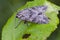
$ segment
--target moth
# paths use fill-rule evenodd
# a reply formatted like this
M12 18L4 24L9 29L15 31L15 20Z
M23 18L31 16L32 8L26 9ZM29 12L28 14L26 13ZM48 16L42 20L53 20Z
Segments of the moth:
M47 24L49 22L49 18L47 17L45 13L46 13L47 7L48 6L36 6L34 7L26 8L22 10L21 9L18 13L17 11L16 19L17 18L21 20L32 22L40 24Z

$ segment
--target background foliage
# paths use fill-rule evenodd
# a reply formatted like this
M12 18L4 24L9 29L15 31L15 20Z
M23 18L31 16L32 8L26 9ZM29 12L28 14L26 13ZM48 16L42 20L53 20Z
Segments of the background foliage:
M4 26L5 23L5 24L8 18L12 15L13 12L17 10L17 8L20 8L22 5L24 5L27 1L30 1L30 0L0 0L0 34L1 34L1 31L3 27L2 26ZM51 36L48 38L48 40L60 40L60 28L58 24L58 28L56 29L56 31L51 34ZM52 1L52 0L50 0L51 2L55 3L55 4L60 6L60 0L54 0ZM31 0L32 1L32 0ZM0 36L1 36L1 35Z

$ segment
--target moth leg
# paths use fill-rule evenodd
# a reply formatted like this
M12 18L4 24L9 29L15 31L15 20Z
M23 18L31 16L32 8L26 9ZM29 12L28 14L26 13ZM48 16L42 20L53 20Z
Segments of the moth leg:
M28 27L29 25L28 21L24 21L24 25L25 23Z
M23 23L28 25L28 22L27 21L23 21L25 22Z
M17 18L15 18L15 28L17 28L21 22L23 20L21 20Z

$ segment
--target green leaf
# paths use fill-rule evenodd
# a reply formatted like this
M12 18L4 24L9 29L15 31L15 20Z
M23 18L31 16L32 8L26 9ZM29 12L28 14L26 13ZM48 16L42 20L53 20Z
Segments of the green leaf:
M12 16L13 12L17 10L17 8L21 7L24 3L25 4L26 1L22 0L0 0L0 38L1 40L2 29L6 22L8 18Z
M46 0L43 1L39 0L35 0L33 1L27 2L27 4L17 10L18 11L14 13L11 17L12 18L9 18L6 24L3 29L2 34L2 40L46 40L47 38L48 37L49 37L52 32L57 28L57 25L59 22L57 15L57 12L54 6L53 7L51 3L46 1ZM16 15L19 10L23 10L22 9L31 7L36 6L41 6L42 5L47 5L48 7L47 11L46 12L47 17L48 16L50 20L48 24L37 24L28 22L29 24L29 26L26 25L28 24L24 24L24 21L20 22L18 26L18 21L20 20L16 19ZM23 39L24 34L30 34L30 36L29 37L24 39L24 37ZM16 25L17 25L17 26L16 27Z
M60 23L58 27L53 33L52 33L48 39L49 40L60 40Z

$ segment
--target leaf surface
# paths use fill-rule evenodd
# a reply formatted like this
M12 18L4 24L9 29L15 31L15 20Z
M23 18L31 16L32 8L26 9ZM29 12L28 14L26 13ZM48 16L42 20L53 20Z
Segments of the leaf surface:
M49 2L45 0L43 1L42 0L34 0L34 1L31 1L26 3L27 4L20 8L11 16L11 18L8 19L8 21L7 21L6 25L4 27L2 32L2 40L46 40L48 36L49 37L50 34L57 28L57 25L59 22L57 15L59 13L56 11L57 9L56 10L54 6L52 6L52 4ZM18 21L20 20L16 19L16 15L18 11L24 9L25 8L33 7L33 6L42 6L42 5L47 5L48 6L48 9L47 9L46 14L50 18L50 20L48 24L35 24L35 23L30 23L28 22L29 23L29 26L27 26L27 24L24 24L24 21L20 22L18 26ZM24 34L30 34L30 36L28 38L23 38ZM15 27L17 27L16 29ZM16 25L17 25L17 26Z

